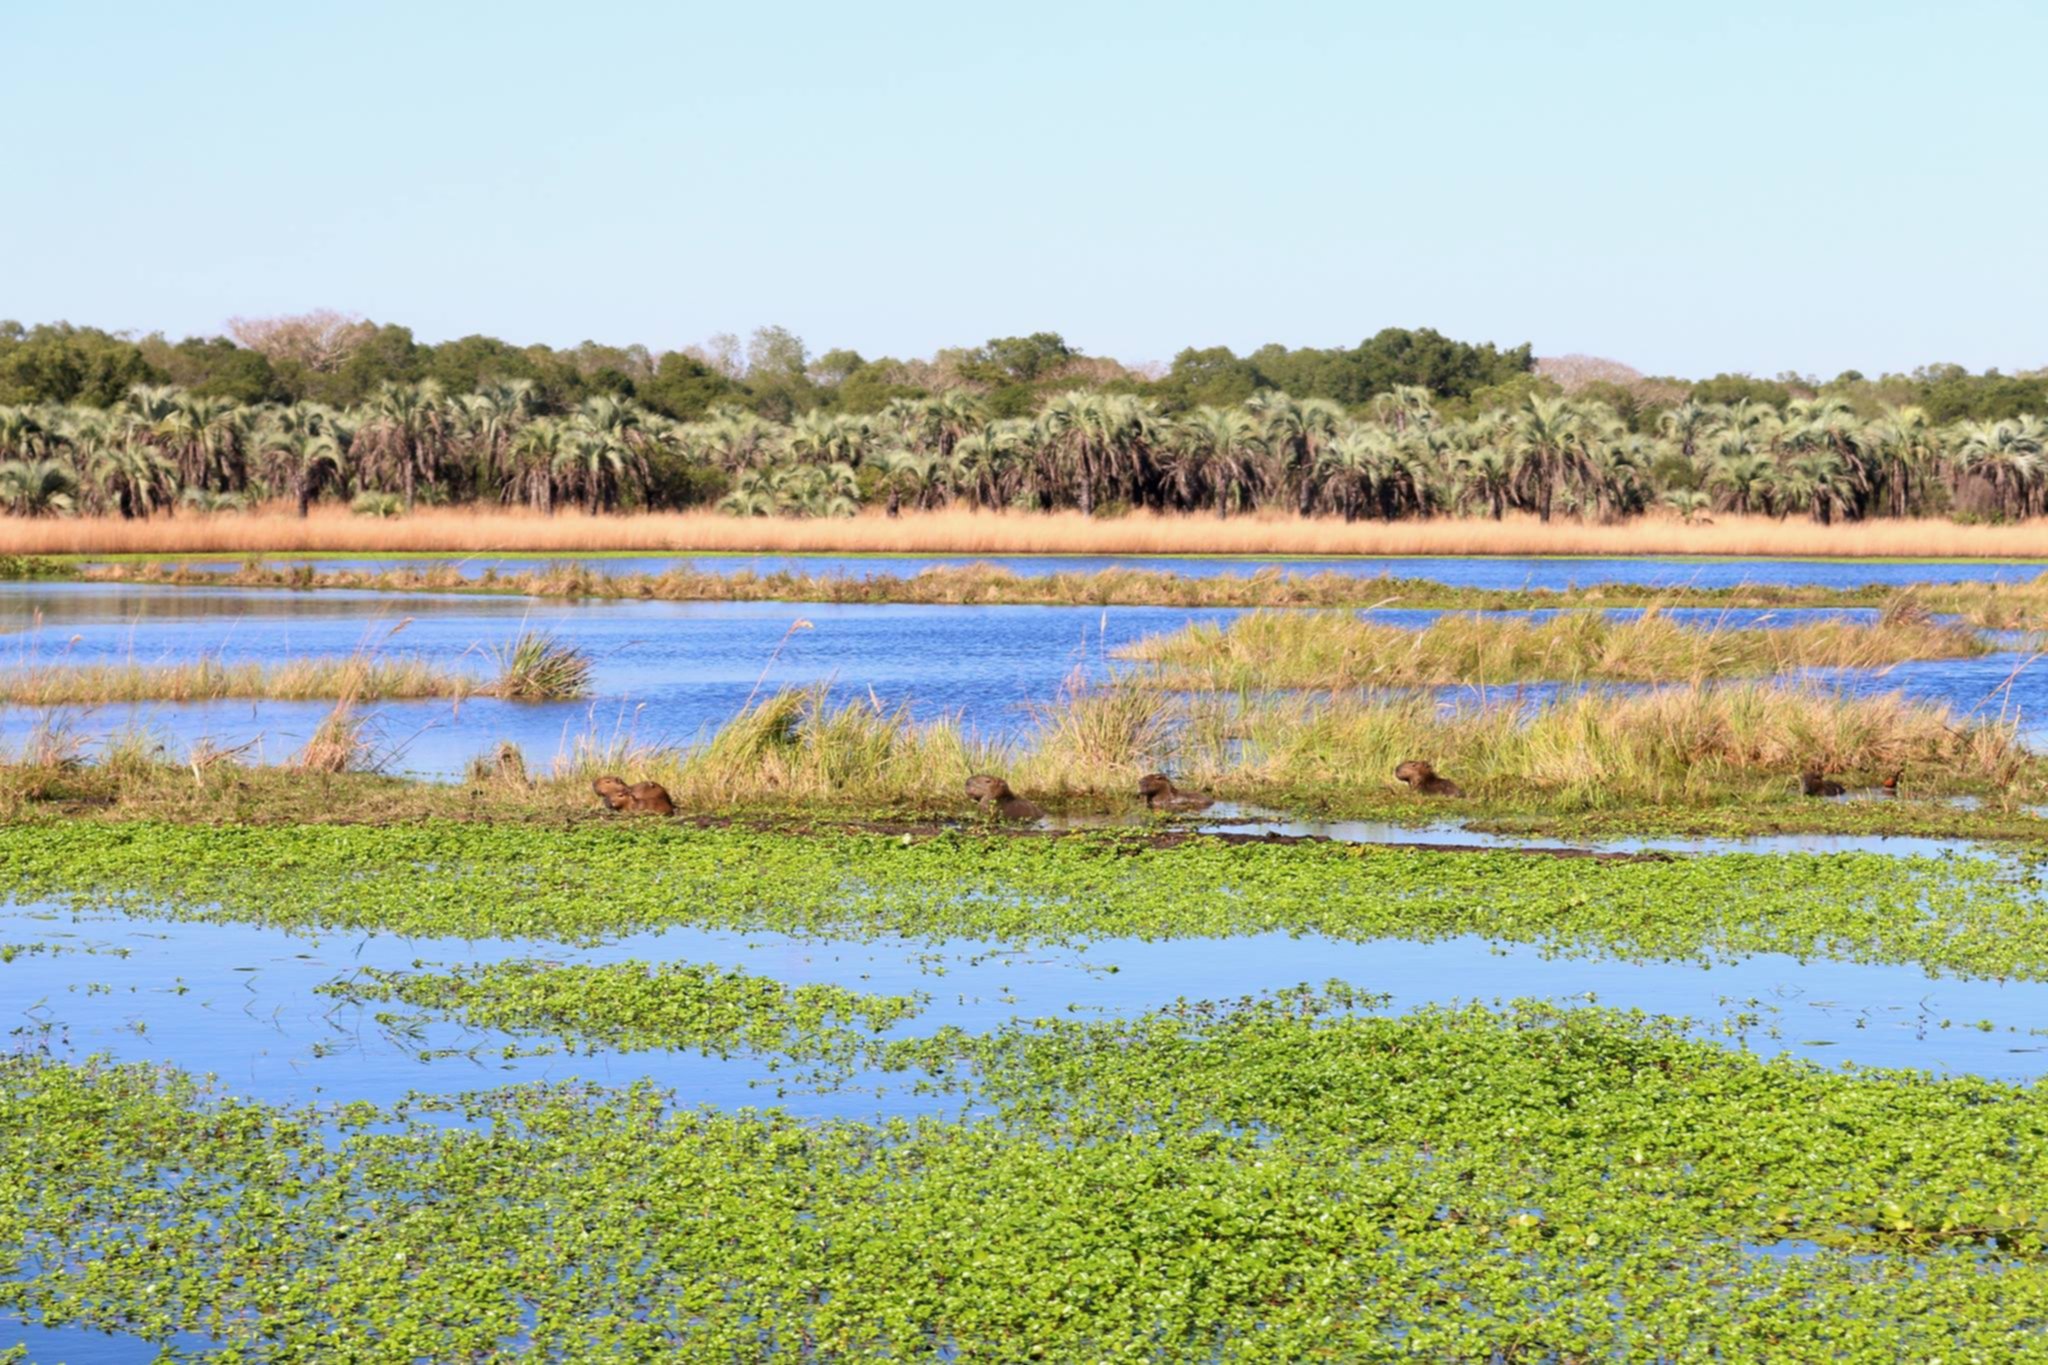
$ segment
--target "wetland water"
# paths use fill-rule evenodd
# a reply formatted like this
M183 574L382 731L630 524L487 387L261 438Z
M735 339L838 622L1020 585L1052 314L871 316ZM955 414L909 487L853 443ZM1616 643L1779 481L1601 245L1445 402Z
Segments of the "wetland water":
M261 562L275 566L309 564L322 571L375 571L449 564L467 577L532 572L569 563L610 575L657 574L675 570L720 574L781 573L855 578L911 576L927 568L991 564L1023 576L1094 573L1111 569L1138 570L1201 578L1275 570L1300 575L1324 573L1431 580L1454 587L1496 590L1559 589L1603 583L1622 583L1663 588L1716 588L1758 584L1810 585L1836 588L1954 582L2024 582L2048 572L2048 561L1868 561L1814 559L1502 557L1394 557L1304 558L1014 555L862 556L804 555L624 555L581 557L572 555L482 554L407 558L263 556ZM182 562L193 568L229 571L245 562L243 557L196 557Z
M883 1036L913 1039L950 1025L980 1034L1019 1019L1124 1017L1182 1000L1221 1000L1333 979L1388 996L1389 1014L1431 1004L1528 998L1684 1015L1721 1047L2033 1083L2048 1070L2048 984L1933 976L1921 967L1759 954L1708 963L1547 956L1540 948L1470 936L1427 942L1279 934L1145 941L1113 937L1054 947L669 929L590 945L270 929L35 903L0 906L0 991L9 1052L76 1060L93 1054L217 1075L226 1092L262 1101L391 1104L411 1092L446 1094L532 1081L654 1082L688 1105L779 1107L810 1120L960 1113L962 1096L920 1093L908 1075L860 1071L829 1088L754 1054L565 1047L542 1033L509 1033L401 1004L343 1001L316 988L364 969L435 971L519 958L576 966L633 960L717 964L785 983L924 997L921 1011ZM474 645L500 643L527 627L551 630L594 656L596 700L554 705L410 703L373 708L396 770L445 777L498 739L515 739L543 763L585 731L682 742L728 718L753 690L815 683L926 717L951 711L985 734L1017 734L1070 675L1105 677L1117 646L1194 621L1228 621L1231 610L559 602L490 597L13 584L0 588L0 656L6 663L281 659L366 645L484 672ZM1864 583L2035 576L2048 565L1858 565L1760 562L1395 560L1361 564L1287 561L1286 569L1384 572L1503 587L1620 581L1716 586L1741 582ZM253 742L273 762L301 744L327 704L225 703L64 709L85 734L140 725L172 741ZM1850 691L1897 690L1955 705L2048 714L2048 683L2005 654L1815 677ZM1598 847L1699 853L1875 850L1913 856L1966 851L1930 840L1849 840L1801 836L1734 841L1655 839L1603 841ZM0 1346L27 1344L31 1359L124 1362L152 1359L155 1348L136 1339L0 1319ZM1525 843L1448 827L1421 830L1290 821L1284 814L1219 808L1213 828L1432 842ZM1788 624L1826 612L1674 612L1698 624ZM1245 561L1144 561L1187 573L1250 571ZM911 572L929 561L836 561L844 572ZM818 568L803 562L705 558L695 567ZM1106 561L1019 560L1019 572L1101 568ZM12 744L37 718L20 707L6 712L0 736ZM616 571L656 571L677 561L594 560ZM1535 687L1488 689L1491 699L1545 696ZM1381 618L1419 627L1435 613L1395 611Z
M1052 701L1070 678L1099 680L1118 670L1117 648L1194 622L1227 623L1237 610L1169 607L946 606L535 600L512 597L16 583L0 587L0 666L66 663L276 662L305 655L339 656L367 646L387 657L414 655L455 670L489 672L487 650L529 628L548 631L588 652L595 663L592 698L538 705L494 700L387 702L368 708L380 752L394 772L437 778L458 776L469 757L510 739L542 764L571 749L579 736L627 735L647 744L686 744L731 718L755 692L824 683L838 701L908 707L919 720L951 715L983 737L1015 737L1030 730L1033 704ZM57 714L83 735L143 729L181 749L202 737L275 763L295 752L329 709L327 702L222 702L61 707ZM1963 710L2008 708L2027 718L2048 715L2048 670L2022 667L2027 655L2000 653L1973 659L1903 664L1887 670L1813 673L1812 680L1852 692L1901 690ZM1700 627L1787 626L1823 618L1872 619L1870 609L1682 610L1669 615ZM1534 685L1443 690L1456 701L1541 700L1555 689ZM45 713L20 707L0 711L0 744L17 744ZM1372 613L1375 620L1419 628L1440 613L1397 609Z

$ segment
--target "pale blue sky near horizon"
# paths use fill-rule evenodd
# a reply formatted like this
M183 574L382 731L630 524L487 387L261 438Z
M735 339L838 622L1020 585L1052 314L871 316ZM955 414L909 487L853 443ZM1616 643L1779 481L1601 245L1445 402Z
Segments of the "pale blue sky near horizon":
M10 170L0 194L0 317L212 335L230 318L330 307L409 325L423 341L481 332L522 343L641 342L662 350L779 322L812 347L905 357L1041 328L1125 362L1166 361L1184 345L1348 345L1386 326L1431 326L1453 337L1615 357L1653 374L1890 372L1936 361L2015 370L2048 366L2048 197L2038 59L2048 48L2048 4L2003 2L1391 5L1293 0L1262 4L829 5L541 4L8 3L0 3Z

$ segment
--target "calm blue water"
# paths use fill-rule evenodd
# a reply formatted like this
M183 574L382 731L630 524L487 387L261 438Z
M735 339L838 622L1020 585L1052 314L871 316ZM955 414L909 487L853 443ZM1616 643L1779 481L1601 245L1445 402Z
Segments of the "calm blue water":
M321 570L373 571L450 563L467 577L535 571L557 564L578 564L605 575L656 574L678 569L717 574L738 573L908 577L928 568L994 564L1024 576L1096 572L1113 568L1154 570L1198 579L1271 570L1306 575L1329 572L1365 577L1420 578L1455 586L1498 590L1579 587L1602 583L1709 588L1762 584L1795 584L1837 587L1978 581L2021 582L2048 573L2048 561L1860 561L1782 559L1401 557L1280 558L1135 556L1004 556L659 555L592 557L492 554L437 559L317 558L269 557L264 562L276 565L312 564ZM227 571L241 564L241 559L187 561L190 567Z
M76 1057L99 1053L215 1074L231 1092L278 1102L365 1099L388 1105L411 1091L444 1092L570 1076L622 1085L643 1077L675 1090L685 1104L778 1105L807 1116L856 1118L958 1111L959 1097L915 1095L908 1077L863 1073L860 1084L822 1091L743 1053L727 1059L685 1051L599 1051L506 1058L505 1048L546 1041L437 1019L417 1032L380 1025L377 1013L416 1014L403 1003L342 1003L314 988L363 968L437 970L520 957L583 965L627 960L714 963L796 984L827 983L867 992L928 997L921 1013L884 1036L917 1038L949 1025L980 1033L1037 1017L1128 1015L1186 1000L1225 1000L1334 978L1391 995L1395 1014L1429 1004L1540 998L1684 1015L1730 1044L1882 1067L1914 1067L2026 1080L2047 1074L2048 983L1937 978L1918 966L1870 966L1766 954L1711 962L1636 962L1606 957L1548 957L1536 947L1465 937L1430 943L1385 938L1362 943L1288 934L1158 941L1103 939L1078 947L1008 948L974 941L928 942L889 938L867 942L680 929L632 935L597 947L351 934L304 936L242 924L182 923L0 903L0 944L56 944L72 952L22 954L0 967L0 984L22 1012L14 1043ZM1744 1010L1759 1017L1740 1037L1719 1032L1721 1023Z
M1240 613L1229 609L536 601L459 595L221 590L114 585L0 583L0 667L121 662L166 663L212 655L230 662L345 655L362 647L485 675L494 668L488 653L526 629L548 630L586 650L595 662L592 700L541 704L491 700L380 703L368 709L377 748L392 770L430 776L458 775L469 758L509 739L544 763L586 741L628 736L644 744L686 744L731 718L753 694L823 683L836 700L907 709L920 721L951 714L985 737L1016 738L1029 733L1035 703L1050 702L1073 680L1098 681L1125 667L1112 657L1118 647L1195 622L1224 623ZM251 759L280 762L301 746L329 710L328 703L230 702L61 708L59 719L84 737L143 728L180 750L198 739L251 747ZM2000 654L1976 660L1905 665L1883 672L1815 676L1852 692L1899 690L1967 710L2011 708L2025 721L2048 714L2048 670L2025 667L2025 656ZM1699 626L1782 626L1823 617L1870 619L1874 612L1695 609L1669 613ZM1535 685L1443 690L1447 701L1540 702L1557 689ZM0 743L15 744L46 717L27 707L0 710ZM1388 609L1374 618L1419 629L1439 613Z

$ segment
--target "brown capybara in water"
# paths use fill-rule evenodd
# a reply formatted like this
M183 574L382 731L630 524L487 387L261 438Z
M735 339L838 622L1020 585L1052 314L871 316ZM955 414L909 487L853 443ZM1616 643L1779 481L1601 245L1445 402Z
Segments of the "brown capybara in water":
M1206 809L1213 804L1213 798L1204 793L1180 791L1165 774L1155 772L1140 778L1138 791L1149 810L1198 811Z
M1411 790L1422 795L1449 797L1462 797L1464 793L1457 784L1438 775L1429 762L1420 760L1407 760L1398 765L1394 772L1396 779L1410 785Z
M1802 771L1800 775L1800 785L1802 794L1809 797L1839 797L1845 793L1845 787L1841 783L1828 779L1817 769L1810 768Z
M669 795L661 785L651 782L642 782L629 785L615 775L604 775L592 782L593 789L612 810L630 813L649 813L666 816L674 814L675 808Z
M1005 820L1028 821L1040 819L1045 813L1039 806L1015 794L1002 778L991 775L979 774L970 777L965 785L967 795L992 813Z
M1882 791L1889 796L1897 796L1899 792L1899 783L1903 773L1902 769L1895 772L1885 779L1881 785Z

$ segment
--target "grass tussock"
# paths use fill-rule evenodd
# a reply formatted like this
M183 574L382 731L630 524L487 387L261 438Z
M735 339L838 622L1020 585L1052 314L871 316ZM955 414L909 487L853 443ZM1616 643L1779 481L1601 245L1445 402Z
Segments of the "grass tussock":
M544 632L525 631L511 643L492 652L497 666L496 680L490 689L494 695L507 700L541 701L571 699L587 693L593 664L587 653Z
M1542 619L1446 615L1419 629L1379 624L1353 614L1333 612L1253 612L1223 625L1200 623L1123 647L1119 656L1151 663L1174 685L1229 689L1399 687L1551 681L1645 682L1779 674L1807 668L1881 668L1908 660L1965 657L1987 652L1988 647L1972 629L1938 624L1927 613L1906 606L1869 625L1834 620L1776 628L1688 627L1653 608L1630 620L1613 620L1600 611L1576 611Z
M600 516L567 511L551 517L505 509L429 509L391 518L356 516L341 508L318 508L304 520L281 508L133 521L116 518L7 518L0 521L0 555L489 552L591 553L607 551L939 554L1544 555L1651 555L2048 558L2048 522L1979 527L1940 520L1877 520L1826 525L1733 514L1694 524L1659 516L1606 525L1511 516L1501 520L1451 518L1371 523L1270 514L1233 518L1142 513L1093 518L1075 514L951 510L812 519L738 518L707 511Z
M1001 747L973 740L952 717L919 724L906 709L887 710L875 702L834 705L820 687L778 692L759 700L690 749L641 747L619 733L605 740L584 739L558 768L557 778L580 786L604 772L632 773L631 780L659 781L682 808L718 809L747 804L821 801L886 804L929 800L959 791L969 774L1003 761Z
M371 769L374 765L365 718L356 711L352 701L346 699L336 705L321 722L292 761L291 766L300 772L331 775Z

